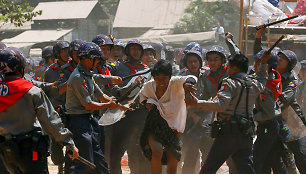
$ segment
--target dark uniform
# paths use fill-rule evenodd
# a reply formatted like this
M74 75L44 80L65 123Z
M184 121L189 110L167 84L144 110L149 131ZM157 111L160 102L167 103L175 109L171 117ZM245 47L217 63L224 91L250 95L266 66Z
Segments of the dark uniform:
M105 159L99 145L100 139L99 132L97 132L96 127L98 126L98 122L93 116L93 111L87 110L83 106L95 100L95 98L99 98L104 94L95 82L94 82L92 73L86 69L79 63L77 67L70 76L67 82L66 103L67 124L67 128L74 134L73 138L76 144L79 148L79 152L81 156L88 160L96 165L96 169L94 171L78 161L73 160L72 162L69 162L71 165L68 173L95 173L106 174L110 173ZM79 49L78 55L80 51ZM98 46L95 47L99 48Z
M0 82L2 87L0 93L1 106L0 109L0 152L1 150L0 157L3 162L10 173L33 173L37 174L48 173L47 159L48 143L49 138L45 135L43 135L42 130L59 142L60 142L69 147L74 147L74 143L71 137L69 130L64 128L61 120L47 97L41 89L36 87L31 83L17 76L10 75L5 77L4 81ZM0 58L1 61L6 60L1 58ZM8 73L7 69L4 74ZM12 64L12 59L9 60Z
M214 122L212 126L212 136L216 137L208 156L200 172L204 174L216 173L222 164L231 156L239 173L247 173L249 174L254 173L252 158L252 126L253 128L252 115L253 108L256 99L260 92L263 92L265 87L264 85L267 77L265 66L262 65L256 79L251 79L243 72L236 74L224 79L221 84L220 90L218 92L216 97L212 100L198 100L198 107L206 110L218 112L217 117L219 122ZM242 55L237 55L232 58L234 60L237 58L245 60L248 59Z

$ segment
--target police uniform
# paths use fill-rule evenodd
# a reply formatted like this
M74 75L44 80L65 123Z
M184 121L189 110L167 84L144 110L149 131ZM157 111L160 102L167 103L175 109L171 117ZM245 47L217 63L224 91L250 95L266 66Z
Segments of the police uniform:
M202 155L201 158L203 164L206 159L212 143L212 139L209 134L208 125L212 122L213 118L213 113L208 111L204 111L200 109L194 108L188 108L188 114L186 126L186 130L184 132L183 139L183 158L184 164L182 170L182 174L196 173L200 169L196 167L200 156L199 149ZM206 89L205 86L203 75L207 73L200 69L199 77L197 82L195 86L197 90L195 95L200 99L206 99L204 95ZM191 118L192 114L199 118L199 121L195 124ZM192 75L189 70L186 70L179 75L187 76L188 75Z
M47 162L48 138L44 137L39 130L41 128L49 135L57 141L73 147L75 146L69 130L64 128L60 118L52 106L49 100L43 91L29 82L15 76L10 76L5 79L4 84L2 81L1 85L8 87L7 90L11 92L16 91L16 88L22 84L23 88L27 88L26 90L22 89L20 93L22 94L19 99L17 99L7 94L2 87L1 96L2 101L6 96L10 96L10 101L14 101L8 106L5 102L1 104L0 119L0 141L2 145L11 140L17 142L16 153L13 154L14 160L12 161L8 160L8 155L10 158L10 154L5 154L2 148L1 149L2 153L0 153L1 158L7 168L10 172L17 171L24 173L38 173L36 174L48 173ZM8 83L17 81L17 80L21 82L16 83L11 86L6 84ZM39 137L35 137L38 133ZM10 79L15 78L15 81Z
M45 73L48 69L50 65L49 65L46 63L43 64L39 67L35 73L35 80L39 81L43 81L44 79L44 75Z
M298 114L303 114L296 100L295 95L297 88L298 81L290 71L284 72L286 73L281 74L282 80L283 91L279 98L278 103L280 104L282 111L282 115L286 123L289 127L290 132L290 136L287 142L289 149L293 152L296 165L301 174L306 172L306 149L304 146L306 143L306 132L305 123L302 122L301 118L298 117Z
M91 172L89 171L103 174L110 173L105 159L100 148L99 141L100 138L97 133L95 128L98 124L97 120L93 116L93 111L85 110L84 105L89 103L97 98L101 97L103 93L96 83L94 82L92 73L84 68L80 63L77 67L74 71L70 76L67 82L66 103L66 112L68 119L67 124L67 128L73 133L74 137L73 137L76 144L78 146L80 155L91 162L95 164L97 168L93 171L87 167L77 161L73 161L71 165L70 172L82 173Z
M146 159L142 156L140 147L139 146L139 139L146 117L147 111L142 104L141 106L136 99L136 103L131 107L135 109L134 111L128 111L125 113L126 117L125 117L118 122L112 125L105 126L106 136L106 154L108 158L111 173L116 174L121 173L121 159L127 149L129 157L129 165L133 173L147 173L149 169L144 167L145 165ZM117 66L113 66L113 75L123 77L130 75L142 70L148 68L139 61L136 65L132 65L128 60L126 63L118 62ZM118 86L114 86L111 90L113 93L113 95L118 97L122 94L124 89L123 87L128 83L130 79L126 79L123 84Z
M265 173L268 166L273 169L273 173L287 174L287 170L285 165L281 157L281 151L282 143L279 137L280 137L279 131L280 131L281 110L276 101L278 97L282 91L281 76L277 71L273 70L273 71L269 73L267 84L267 87L264 92L260 94L256 101L255 105L254 116L254 120L258 122L257 129L257 137L254 146L253 154L254 158L254 167L256 174Z
M198 107L206 110L218 112L217 116L218 122L216 122L220 127L213 124L212 129L212 134L216 134L216 138L205 162L200 172L202 174L216 173L220 166L231 156L236 166L239 173L254 173L252 159L252 133L250 128L252 124L251 120L253 115L253 108L256 99L260 92L264 92L267 74L264 65L261 65L260 70L257 76L257 79L241 80L246 78L246 73L239 73L223 79L219 90L216 97L212 100L198 100ZM244 125L242 120L249 122L248 126ZM242 84L246 85L245 90L242 85ZM242 126L247 126L242 128Z

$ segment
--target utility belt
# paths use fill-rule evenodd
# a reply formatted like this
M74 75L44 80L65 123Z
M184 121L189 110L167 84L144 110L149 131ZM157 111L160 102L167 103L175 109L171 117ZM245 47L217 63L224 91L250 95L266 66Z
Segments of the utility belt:
M211 125L211 136L212 138L216 138L222 135L233 133L241 133L246 136L251 136L255 135L255 125L253 120L242 117L237 118L235 117L227 117L221 121L214 121Z
M46 157L49 155L48 151L49 143L49 139L48 135L44 135L42 131L40 130L34 130L30 132L22 135L14 135L8 134L4 136L0 136L0 151L8 163L13 163L19 160L20 158L20 152L24 149L31 149L32 153L32 158L33 162L38 160L38 155Z

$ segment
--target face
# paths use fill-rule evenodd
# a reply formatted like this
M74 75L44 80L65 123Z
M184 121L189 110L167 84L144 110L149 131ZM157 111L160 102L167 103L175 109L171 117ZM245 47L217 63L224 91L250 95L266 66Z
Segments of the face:
M283 71L287 69L289 62L288 58L283 54L281 53L280 52L279 57L277 63L277 71L283 72Z
M80 62L79 58L77 56L77 50L74 50L72 53L72 57L73 61L74 61L78 63Z
M222 61L222 57L217 53L216 53L212 52L214 53L209 53L207 56L207 63L209 66L212 72L217 72L220 67L221 67L223 62Z
M153 65L154 61L154 54L152 50L146 49L148 50L144 50L144 54L142 58L142 63L150 67Z
M161 74L157 74L153 76L154 80L156 84L156 88L161 88L168 87L170 79L171 78L167 75Z
M187 59L187 68L193 73L198 73L200 68L201 67L200 62L197 56L195 55L189 55Z
M119 59L123 59L122 58L124 54L123 48L119 46L113 46L113 48L111 50L111 58L115 61Z
M136 60L140 60L142 51L141 46L136 44L133 44L129 46L129 53L132 58Z
M61 58L65 61L68 61L70 56L69 55L69 51L68 53L69 49L67 48L62 49L60 50L60 54Z
M110 57L111 47L110 45L102 45L104 46L100 46L101 50L102 50L104 55L103 60L106 60Z

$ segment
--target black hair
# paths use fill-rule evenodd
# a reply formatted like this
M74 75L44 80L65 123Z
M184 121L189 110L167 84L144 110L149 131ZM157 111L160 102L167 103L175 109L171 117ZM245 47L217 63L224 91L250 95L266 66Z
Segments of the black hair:
M238 67L238 68L243 72L247 73L248 69L248 64L249 60L245 55L241 54L236 54L232 56L228 59L229 66L230 65Z
M154 78L154 76L159 74L168 75L170 78L172 75L172 66L170 62L166 60L161 59L156 63L154 64L151 70L151 74Z

